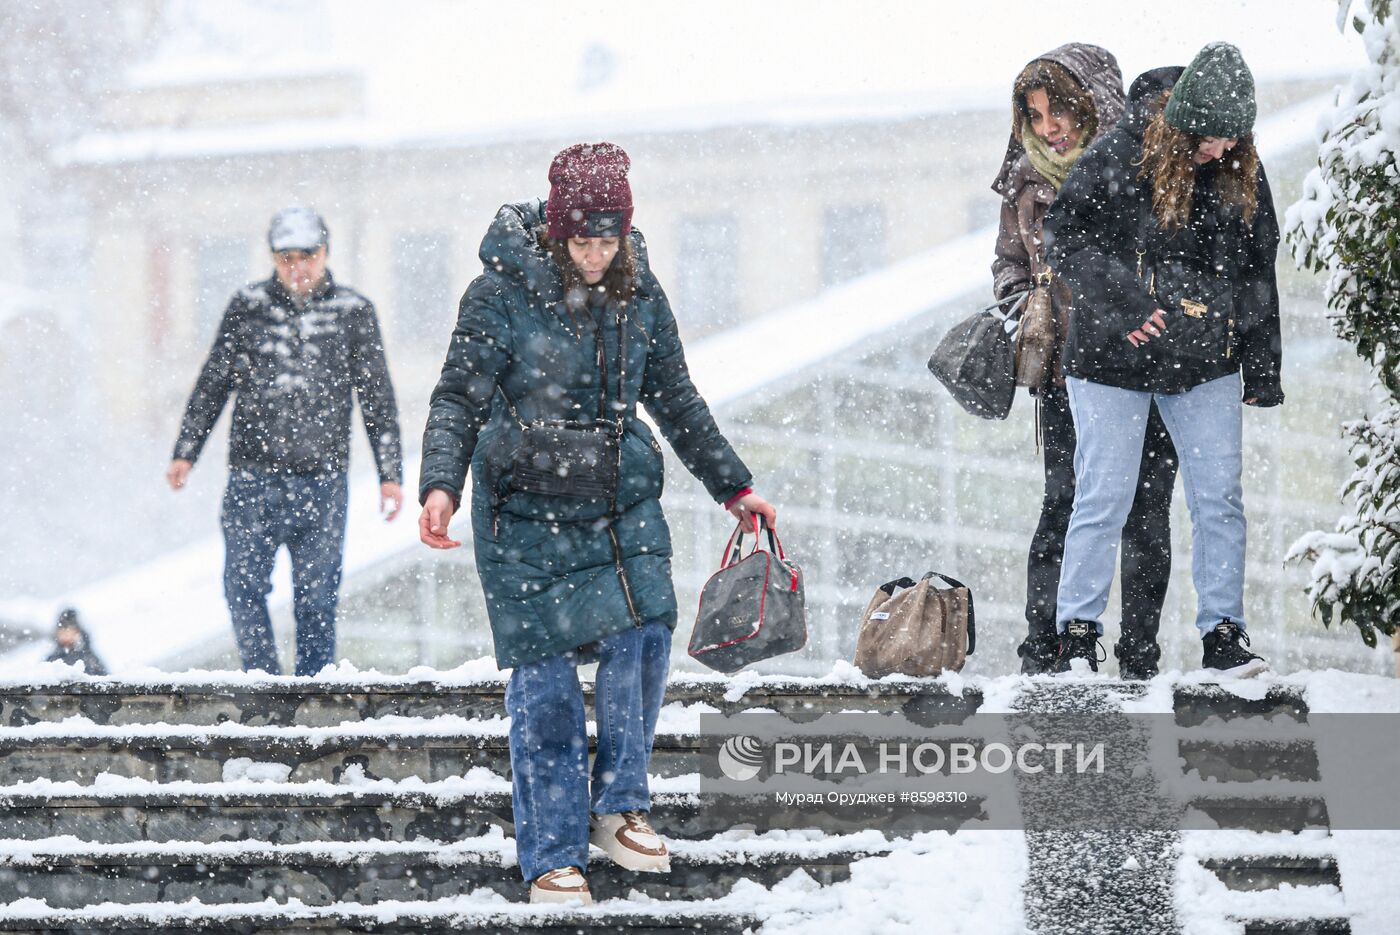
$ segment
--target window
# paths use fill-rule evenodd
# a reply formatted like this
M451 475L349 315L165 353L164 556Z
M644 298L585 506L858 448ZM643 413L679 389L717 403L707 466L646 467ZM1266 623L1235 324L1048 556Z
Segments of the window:
M704 331L733 324L737 319L739 307L737 221L734 215L725 213L682 216L677 236L679 264L673 299L674 310L678 318L688 326Z
M220 320L234 292L249 281L249 245L245 239L232 237L207 237L200 240L196 247L196 341L200 346L212 343Z
M451 236L444 232L403 232L395 239L393 251L393 318L396 334L411 343L433 346L445 346L456 320L451 267Z
M885 264L885 213L882 204L873 204L828 206L824 211L821 248L822 278L823 285L832 286L879 268Z

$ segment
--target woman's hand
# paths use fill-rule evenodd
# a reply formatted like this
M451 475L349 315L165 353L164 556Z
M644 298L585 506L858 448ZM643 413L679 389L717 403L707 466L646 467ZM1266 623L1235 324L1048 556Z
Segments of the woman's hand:
M750 517L755 514L762 516L770 528L776 528L776 518L777 512L774 506L755 493L749 493L732 504L728 509L733 517L742 523L751 523Z
M420 540L430 547L437 549L449 549L459 547L461 543L447 537L448 525L455 511L452 499L443 489L433 489L428 494L419 520Z
M1166 329L1164 313L1159 308L1138 328L1128 334L1127 339L1134 347L1138 347L1148 342L1151 338L1160 336Z

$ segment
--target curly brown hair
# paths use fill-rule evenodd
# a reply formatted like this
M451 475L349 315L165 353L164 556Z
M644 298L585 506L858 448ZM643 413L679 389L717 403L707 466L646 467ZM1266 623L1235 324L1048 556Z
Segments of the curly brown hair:
M1146 129L1138 177L1151 181L1154 212L1160 225L1166 230L1178 230L1186 224L1190 216L1198 167L1193 158L1204 137L1179 130L1167 123L1163 110L1171 91L1164 91L1156 104L1154 113ZM1252 133L1238 139L1234 148L1222 159L1216 173L1216 188L1223 204L1239 209L1245 222L1251 222L1257 207L1257 182L1259 159Z
M551 239L543 229L538 236L538 242L551 258L560 271L563 280L565 299L563 305L578 333L579 314L585 310L590 289L602 289L609 299L624 306L631 301L636 289L637 259L630 237L620 237L619 249L600 283L589 286L569 253L567 241Z
M1062 65L1047 59L1039 59L1028 63L1018 76L1013 86L1012 134L1018 143L1022 143L1023 125L1030 120L1028 98L1031 92L1038 89L1045 91L1051 108L1064 110L1083 131L1082 138L1086 143L1093 137L1097 129L1097 110L1091 93Z

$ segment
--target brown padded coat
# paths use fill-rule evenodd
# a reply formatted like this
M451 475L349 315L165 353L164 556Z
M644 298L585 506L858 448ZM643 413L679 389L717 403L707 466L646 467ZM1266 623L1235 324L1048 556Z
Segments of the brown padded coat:
M1030 287L1044 267L1044 252L1041 231L1045 214L1057 195L1054 186L1032 166L1014 132L1009 140L1003 164L991 188L1003 197L993 270L995 298L1000 299ZM1031 61L1050 60L1064 67L1092 96L1097 114L1097 132L1102 133L1117 123L1123 113L1125 96L1121 71L1114 56L1102 47L1081 43L1069 43L1043 54ZM1058 385L1064 385L1062 353L1068 332L1070 295L1066 285L1057 281L1052 284L1051 296L1058 323L1058 338L1053 356L1053 371ZM1013 120L1017 112L1013 104Z

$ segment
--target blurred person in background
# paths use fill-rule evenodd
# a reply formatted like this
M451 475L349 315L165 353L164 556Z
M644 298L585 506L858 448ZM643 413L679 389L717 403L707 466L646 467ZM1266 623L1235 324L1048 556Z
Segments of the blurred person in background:
M1156 69L1138 77L1130 90L1128 116L1081 157L1045 218L1050 264L1072 291L1071 321L1065 349L1066 390L1078 435L1076 490L1057 600L1061 647L1055 670L1068 673L1078 659L1097 670L1097 644L1114 572L1117 547L1136 496L1144 438L1154 403L1176 446L1193 528L1193 573L1204 670L1243 678L1268 670L1263 660L1248 649L1245 606L1246 520L1243 505L1242 409L1282 404L1279 303L1275 267L1280 236L1269 186L1254 145L1255 91L1253 77L1237 48L1227 43L1210 43L1187 66Z
M327 267L329 231L321 217L309 208L291 206L275 214L267 234L275 275L240 289L231 299L184 413L167 480L173 490L181 490L229 396L235 395L229 452L230 477L222 502L221 521L226 548L224 587L243 669L281 674L267 603L276 552L286 545L292 561L296 630L295 675L312 675L335 662L336 622L347 508L347 483L353 399L357 397L378 470L380 510L391 521L402 508L402 459L396 404L374 305L357 291L335 281Z
M80 621L78 611L73 608L65 608L58 616L55 628L55 649L51 652L46 661L55 661L74 666L81 666L86 674L100 676L109 674L106 666L91 647L88 635Z
M420 538L432 548L455 548L447 526L461 505L468 467L473 480L469 519L499 667L513 669L506 691L518 860L533 902L591 901L586 878L590 840L625 870L659 872L669 869L668 847L649 823L648 764L665 689L677 606L671 575L672 542L660 501L664 465L660 446L636 410L643 404L686 468L740 521L776 520L776 509L752 491L750 472L720 431L689 375L675 317L651 269L641 232L634 230L628 154L611 143L573 145L559 153L549 166L549 200L502 206L481 244L484 272L467 288L431 405L422 447ZM595 703L598 742L590 781L584 701L575 667L597 660Z
M1029 633L1018 649L1025 675L1052 672L1060 648L1056 624L1056 603L1065 539L1074 502L1076 434L1064 385L1063 348L1069 325L1070 295L1066 283L1055 279L1046 263L1042 224L1046 213L1078 159L1098 135L1112 128L1122 115L1124 99L1122 76L1114 55L1099 46L1071 42L1029 61L1013 85L1011 136L1002 167L992 187L1003 199L994 265L994 293L999 300L1041 284L1047 285L1057 324L1057 338L1044 385L1030 389L1037 398L1044 463L1044 489L1039 524L1032 541L1028 560L1026 614ZM1160 655L1157 637L1171 566L1170 508L1177 456L1155 405L1150 408L1136 493L1123 535L1122 631L1115 649L1123 679L1147 679L1157 674Z

